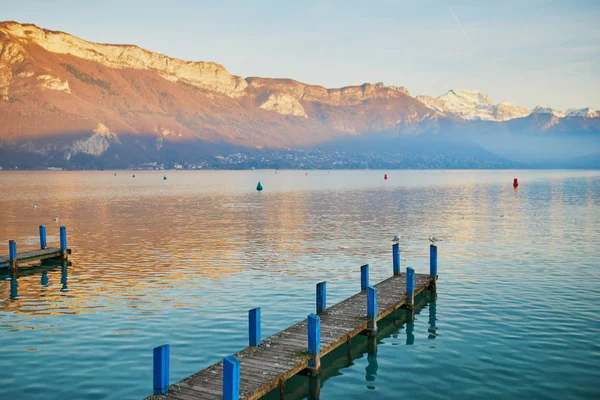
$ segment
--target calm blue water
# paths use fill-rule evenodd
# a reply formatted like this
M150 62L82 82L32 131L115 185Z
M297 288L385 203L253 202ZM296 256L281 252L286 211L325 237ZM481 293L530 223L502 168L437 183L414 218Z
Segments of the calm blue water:
M263 335L270 335L301 319L314 310L314 284L326 279L329 305L348 297L360 288L359 266L369 262L373 282L391 275L391 236L401 230L403 266L410 265L420 272L428 272L428 235L440 236L438 297L435 303L423 300L414 325L395 325L369 354L363 338L356 339L353 361L332 357L321 390L321 399L474 398L600 398L600 188L600 171L309 171L181 172L153 173L110 172L0 173L0 253L8 253L8 239L17 239L19 250L36 248L38 224L47 225L50 244L58 242L58 224L67 225L73 266L22 269L16 279L0 274L0 398L5 399L137 399L152 393L152 347L170 342L172 383L246 346L247 309L262 306ZM306 378L298 378L286 385L287 399L308 397ZM259 178L266 189L260 194L253 190ZM514 176L522 183L516 191L511 187Z

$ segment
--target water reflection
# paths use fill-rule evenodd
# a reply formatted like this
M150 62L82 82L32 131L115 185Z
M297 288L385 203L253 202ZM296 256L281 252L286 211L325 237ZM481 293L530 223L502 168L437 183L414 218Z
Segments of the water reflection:
M407 322L406 327L406 345L413 345L415 341L414 328L414 321L410 321L412 322Z
M18 299L18 280L15 274L12 274L10 278L10 300L14 301Z
M377 374L378 367L377 356L377 336L372 335L367 338L367 358L368 364L365 370L366 374L365 378L367 382L374 382L376 378ZM370 389L375 389L375 385L368 385L366 386Z
M43 265L32 265L22 266L18 269L14 271L1 271L0 276L4 276L4 279L10 282L9 298L10 302L0 302L0 304L4 303L4 311L13 310L20 310L20 300L24 299L20 291L25 291L28 296L34 291L34 287L39 286L39 291L35 292L39 294L40 301L46 297L48 289L51 286L49 273L57 269L60 265L61 271L60 281L61 285L59 291L64 292L68 291L67 283L68 279L68 264L61 264L45 262ZM37 277L39 273L39 281Z
M61 289L60 290L61 292L65 292L68 291L67 283L68 279L68 268L66 265L62 265L61 268L61 277L60 281L62 285Z
M49 280L48 276L47 271L43 271L41 277L41 283L44 288L47 287Z
M311 376L307 379L309 379L309 390L308 399L311 400L319 400L320 398L321 381L321 377L318 375L316 376Z
M429 325L428 332L429 333L428 338L431 339L435 339L437 335L437 329L436 324L437 316L436 309L437 305L435 301L433 301L429 303L429 317L428 321Z

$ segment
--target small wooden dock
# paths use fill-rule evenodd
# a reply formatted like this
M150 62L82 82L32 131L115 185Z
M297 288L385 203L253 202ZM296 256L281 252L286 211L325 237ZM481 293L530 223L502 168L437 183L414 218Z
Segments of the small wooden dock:
M12 269L15 269L22 265L36 261L52 259L66 261L69 254L71 254L71 249L67 248L67 239L66 228L63 226L60 227L60 247L47 247L46 230L45 226L39 226L40 244L40 249L19 253L17 251L17 245L16 241L12 240L9 241L9 256L0 256L0 268L4 267Z
M369 265L361 266L361 291L353 296L328 308L326 306L326 282L317 283L316 294L316 314L310 314L308 318L264 340L260 341L260 308L249 310L249 347L170 386L168 374L170 351L169 344L154 348L154 395L147 399L177 399L181 400L204 399L258 399L278 387L283 395L284 382L299 373L318 376L321 370L320 359L340 346L348 344L353 337L360 334L377 335L377 321L405 307L407 319L414 319L414 301L416 296L425 290L435 292L437 279L437 246L430 246L430 274L416 274L409 266L404 274L400 272L400 255L399 248L396 243L393 248L393 273L391 277L373 286L369 286Z

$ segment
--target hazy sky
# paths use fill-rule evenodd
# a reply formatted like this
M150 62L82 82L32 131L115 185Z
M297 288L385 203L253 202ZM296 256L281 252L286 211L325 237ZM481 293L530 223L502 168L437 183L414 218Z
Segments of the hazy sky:
M494 102L507 100L530 108L539 104L561 109L571 107L600 107L600 1L509 0L505 1L416 1L388 0L350 1L268 1L120 0L88 1L66 0L0 0L0 20L34 23L45 28L64 31L91 41L133 44L174 57L198 61L214 61L224 65L231 73L243 76L287 77L308 83L336 87L379 81L407 87L412 95L423 94L437 96L452 88L466 88L488 93Z

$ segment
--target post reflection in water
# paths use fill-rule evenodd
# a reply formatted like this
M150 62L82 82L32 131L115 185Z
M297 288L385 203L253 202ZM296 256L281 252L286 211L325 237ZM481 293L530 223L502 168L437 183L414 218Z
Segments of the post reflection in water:
M366 373L365 377L367 382L374 382L376 378L377 374L378 367L377 356L377 335L373 335L368 337L367 342L367 358L368 364L365 369ZM371 384L367 384L368 389L376 389L375 385Z
M61 292L65 292L68 291L67 283L68 277L68 268L66 265L62 265L61 270L61 282L62 286L60 290Z
M49 280L47 273L47 271L43 271L41 277L41 284L43 287L47 287Z
M408 320L406 326L406 345L413 345L415 340L414 331L414 321L413 321Z
M12 275L11 273L10 284L10 300L14 300L13 301L18 299L18 283L17 276L14 272Z
M311 400L319 400L320 396L321 382L320 375L315 375L317 376L310 376L309 379L309 392L308 399Z
M437 335L437 331L436 322L437 318L436 311L436 305L435 301L431 301L429 304L429 321L428 319L429 324L428 333L429 331L428 339L435 339Z

